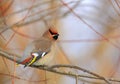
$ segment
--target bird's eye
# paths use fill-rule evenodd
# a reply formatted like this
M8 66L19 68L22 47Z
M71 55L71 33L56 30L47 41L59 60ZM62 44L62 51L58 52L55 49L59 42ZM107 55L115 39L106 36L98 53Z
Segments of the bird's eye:
M58 39L59 34L55 34L54 36L53 34L53 39L56 40Z

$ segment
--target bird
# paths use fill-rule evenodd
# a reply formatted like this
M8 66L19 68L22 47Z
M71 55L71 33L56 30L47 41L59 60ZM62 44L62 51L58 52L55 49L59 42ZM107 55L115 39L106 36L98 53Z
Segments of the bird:
M35 40L32 42L25 48L23 56L19 61L21 61L18 63L24 65L24 68L28 66L31 66L32 64L37 65L42 65L49 64L49 60L50 62L53 58L53 52L54 54L53 46L54 42L58 39L59 35L57 31L56 31L51 28L50 28L41 36L43 37L38 38L40 39Z

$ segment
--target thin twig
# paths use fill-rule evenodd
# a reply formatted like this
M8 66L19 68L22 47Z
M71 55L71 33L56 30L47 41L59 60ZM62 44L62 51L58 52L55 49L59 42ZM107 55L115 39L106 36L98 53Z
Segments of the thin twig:
M58 5L52 8L53 9L49 11L47 9L42 10L38 12L34 14L29 15L28 17L29 19L35 16L36 14L38 16L38 17L31 20L23 23L19 23L20 21L17 22L13 24L8 26L4 26L0 27L0 28L4 29L0 31L0 34L4 32L9 29L12 29L10 28L17 26L15 27L19 27L23 26L28 25L35 22L40 21L46 17L47 16L52 14L60 7L65 7L63 6L65 5L61 4L59 5ZM28 10L30 8L26 8L21 10L8 15L8 16L3 17L5 18L1 18L1 22L2 21L9 16L11 16L15 14L20 13L20 12ZM68 2L67 4L71 4L76 2L77 4L77 1L70 1L72 2ZM40 6L38 5L42 3L40 3L38 4L33 6L32 8L34 8L38 6ZM41 12L45 12L47 10L47 14L46 12L45 14L41 16L41 15ZM65 14L61 15L60 14L59 18L63 17L64 15ZM52 10L54 9L56 8L56 10ZM48 9L50 9L49 7ZM40 13L40 14L37 14L39 13ZM39 17L38 15L40 15Z
M109 80L107 80L103 77L97 74L90 71L77 66L71 65L54 65L50 68L59 68L63 67L68 68L78 69L79 70L87 73L97 77L105 81L106 83L110 84L112 84L107 81Z
M75 80L76 78L76 84L78 84L78 76L77 74Z
M80 16L75 12L73 11L75 10L71 9L71 7L66 3L62 0L60 0L62 4L64 4L66 8L67 8L72 11L70 12L75 15L78 19L88 26L88 28L89 28L93 31L104 39L112 45L118 49L120 49L120 47L116 45L116 44L109 40L109 38L108 38L104 35L103 35L95 29L93 28L95 27L93 27L88 23Z
M7 52L4 50L0 48L0 56L4 57L12 61L14 61L14 56L16 57L16 61L18 58L19 60L21 56L8 52Z
M81 1L84 1L82 0L78 0L78 2L74 5L72 5L74 6L70 8L74 10L79 6L79 5ZM72 12L69 10L67 11L63 14L63 17L66 16Z
M44 70L55 73L62 75L66 75L67 76L76 78L76 74L78 77L87 78L93 79L104 80L105 81L105 78L94 73L80 67L72 65L55 65L49 66L45 65L41 65L39 66L34 64L29 67L31 67L42 70ZM70 72L65 72L58 70L54 69L57 68L61 68L59 67L63 68L61 67L67 68L71 68L80 70L88 73L97 77L85 76L77 74L69 73ZM4 50L0 48L0 56L2 56L14 62L19 63L20 63L19 58L20 60L20 56L18 56L18 55L7 52ZM120 80L112 79L108 79L107 81L119 82L120 84ZM16 60L15 61L14 56L16 56ZM107 84L111 84L107 82L106 82Z

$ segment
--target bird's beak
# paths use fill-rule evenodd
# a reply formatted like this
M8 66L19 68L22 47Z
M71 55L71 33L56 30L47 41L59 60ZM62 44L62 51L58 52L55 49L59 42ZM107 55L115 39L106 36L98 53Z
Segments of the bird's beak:
M28 65L28 66L34 63L35 62L37 57L35 55L32 60Z

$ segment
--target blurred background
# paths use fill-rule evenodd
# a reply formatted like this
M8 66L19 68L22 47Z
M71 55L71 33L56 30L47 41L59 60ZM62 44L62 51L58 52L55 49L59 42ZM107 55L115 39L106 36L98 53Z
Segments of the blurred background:
M36 39L40 38L46 30L49 25L53 25L58 31L60 35L59 40L55 44L54 48L55 48L54 58L51 64L67 64L76 65L83 68L96 73L107 78L114 78L119 80L120 74L120 47L119 43L120 11L120 0L0 0L0 47L5 50L9 52L17 54L23 56L24 50L28 45L28 44ZM34 69L29 67L25 68L21 65L17 67L15 63L5 58L0 57L0 80L1 84L68 84L76 84L75 79L67 76L60 76L60 75L41 70ZM78 84L103 84L103 81L91 79L86 79L84 78L80 80L79 79ZM86 74L79 71L73 70L74 73L81 74ZM112 84L119 84L119 82L112 82ZM46 25L45 21L48 23Z

